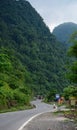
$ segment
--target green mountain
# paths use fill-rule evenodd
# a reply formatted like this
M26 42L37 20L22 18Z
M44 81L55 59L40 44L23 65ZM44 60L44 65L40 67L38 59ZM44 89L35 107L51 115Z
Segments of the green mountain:
M63 45L56 40L55 36L51 34L48 28L43 21L41 17L36 11L30 4L28 1L22 0L0 0L0 105L1 103L0 108L8 107L13 106L17 104L28 104L32 95L34 94L35 95L39 94L44 95L53 88L57 89L60 93L61 92L63 88L67 86L68 82L66 80L64 76L66 71L65 66L66 57L65 53L66 49Z
M71 22L67 22L67 23L60 24L60 25L54 28L53 33L57 38L60 42L64 43L68 43L69 40L72 34L77 31L77 24Z

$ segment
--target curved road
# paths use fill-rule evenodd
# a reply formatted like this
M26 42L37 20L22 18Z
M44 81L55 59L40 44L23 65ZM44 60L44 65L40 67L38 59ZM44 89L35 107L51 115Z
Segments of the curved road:
M0 130L21 130L19 128L32 117L38 114L46 112L51 111L53 110L53 106L51 105L49 105L40 101L41 100L35 100L37 101L33 101L32 104L36 105L36 108L28 110L13 112L11 112L0 114Z

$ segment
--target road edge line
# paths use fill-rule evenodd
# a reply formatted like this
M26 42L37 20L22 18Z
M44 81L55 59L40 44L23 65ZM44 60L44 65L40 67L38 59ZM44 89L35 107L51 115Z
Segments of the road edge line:
M31 120L40 115L48 112L53 112L53 110L49 111L48 111L37 114L33 116L21 126L18 130L22 130Z

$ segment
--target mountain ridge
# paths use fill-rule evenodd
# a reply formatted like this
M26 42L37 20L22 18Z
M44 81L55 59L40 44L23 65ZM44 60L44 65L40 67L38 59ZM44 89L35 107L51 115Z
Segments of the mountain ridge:
M0 34L0 53L1 51L0 60L0 66L2 67L2 71L0 73L0 84L1 86L0 91L2 92L1 97L2 99L5 92L5 96L4 100L6 105L5 104L5 108L7 105L6 103L8 99L8 101L9 107L11 104L13 99L14 101L18 103L24 104L26 101L26 105L29 101L32 95L42 95L44 96L53 88L58 90L58 92L61 92L64 87L68 85L68 81L65 78L66 69L65 66L66 56L65 51L66 53L66 47L63 47L63 45L57 41L54 35L50 33L49 29L46 25L41 17L35 10L31 5L30 3L24 0L18 0L20 1L12 0L1 0L0 3L0 29L1 27ZM7 91L8 89L11 94L10 96L8 92Z
M68 44L68 43L70 39L72 34L76 31L77 31L77 24L72 22L66 22L64 23L63 23L54 28L53 32L52 32L57 38L60 42Z

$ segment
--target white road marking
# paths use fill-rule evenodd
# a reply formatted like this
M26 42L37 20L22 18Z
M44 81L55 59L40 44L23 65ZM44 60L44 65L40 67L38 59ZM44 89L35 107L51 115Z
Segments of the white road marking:
M24 127L33 119L38 116L47 112L53 112L55 110L51 110L49 111L43 112L35 115L33 116L21 126L18 130L23 130Z
M21 126L18 130L22 130L31 120L40 115L44 113L40 113L38 114L37 114L33 116Z

